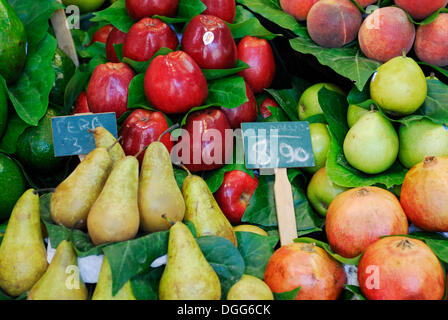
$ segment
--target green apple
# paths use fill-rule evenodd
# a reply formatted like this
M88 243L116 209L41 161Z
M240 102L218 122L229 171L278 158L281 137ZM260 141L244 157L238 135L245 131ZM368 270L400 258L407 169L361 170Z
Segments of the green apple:
M349 105L347 113L347 122L350 128L353 127L353 126L361 117L369 112L369 110L356 105Z
M427 84L425 76L419 65L411 58L400 56L392 59L380 66L372 78L370 85L370 90L371 98L376 101L383 110L392 115L401 116L412 114L424 103L427 95Z
M427 119L423 119L419 120L413 121L407 125L403 124L399 130L399 138L400 144L399 157L400 161L405 167L410 168L424 160L428 156L448 156L448 129L443 125L437 124Z
M310 87L304 91L299 101L298 108L298 114L301 121L305 120L311 116L319 114L323 114L321 107L318 100L318 92L325 86L326 89L346 95L338 86L330 83L319 83Z
M78 6L80 10L82 13L95 11L96 10L102 6L105 1L106 0L63 0L64 5L68 6L69 5L73 5Z
M396 159L399 151L399 141L398 136L394 128L388 119L386 119L379 111L371 111L362 117L348 132L345 138L343 146L344 155L351 166L367 174L377 174L386 170L392 166Z
M308 185L307 190L307 196L313 208L322 216L326 216L328 208L330 204L336 196L345 191L349 188L342 187L335 184L331 181L326 171L326 167L323 167L314 174Z
M314 167L303 168L309 173L314 173L320 169L325 166L329 149L330 149L331 137L326 125L319 123L310 124L310 130L312 145L313 152L315 163Z

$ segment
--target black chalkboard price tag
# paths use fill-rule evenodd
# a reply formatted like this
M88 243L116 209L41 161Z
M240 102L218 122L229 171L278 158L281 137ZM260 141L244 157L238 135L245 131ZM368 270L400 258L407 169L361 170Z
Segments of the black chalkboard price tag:
M92 130L98 127L103 127L111 133L117 138L117 126L115 113L99 113L97 114L85 114L69 116L53 117L52 120L52 128L54 147L54 153L56 157L78 155L84 155L90 153L95 147L95 141L93 135L88 129Z
M275 177L274 191L280 239L282 246L292 243L298 234L295 216L295 212L292 194L292 189L287 174L287 168L304 167L311 167L315 165L312 146L309 124L308 122L268 122L264 123L242 123L242 129L243 143L245 154L246 167L249 169L274 169Z

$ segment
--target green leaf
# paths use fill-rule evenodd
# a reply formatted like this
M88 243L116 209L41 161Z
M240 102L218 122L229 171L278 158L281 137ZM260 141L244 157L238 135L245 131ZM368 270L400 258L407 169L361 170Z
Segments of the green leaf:
M300 97L295 89L285 89L281 90L269 89L265 89L276 101L287 115L291 121L299 121L297 106L299 101Z
M151 268L147 270L147 271L132 278L131 281L132 290L137 300L158 300L158 290L160 279L164 271L164 267L160 267L158 268Z
M188 20L200 14L204 11L205 11L207 7L206 6L202 1L198 0L180 0L179 3L179 8L177 13L177 17L179 18L183 18Z
M361 291L360 287L352 285L345 285L345 289L351 293L356 299L353 300L365 300L367 299L363 296L363 295ZM350 299L352 300L354 299Z
M448 121L448 86L442 82L438 80L434 79L428 79L427 82L428 88L428 92L427 97L423 105L417 110L416 114L425 116L437 123L442 124L446 124Z
M87 70L86 65L80 65L75 71L75 73L68 83L65 90L64 97L64 110L63 110L65 114L69 114L71 109L74 105L76 100L82 91L83 92L85 90L91 75L91 72Z
M160 49L147 61L142 62L140 61L134 61L131 59L124 57L122 61L126 63L130 66L138 73L145 73L153 59L160 55L166 55L171 52L173 52L174 51L170 49L164 47Z
M125 0L118 0L110 6L104 10L100 11L94 13L94 18L91 19L91 21L96 22L100 22L105 21L112 24L121 31L127 33L131 27L135 22L128 14L126 10Z
M274 298L276 300L295 300L295 299L299 292L301 288L302 287L299 287L290 291L281 293L277 293L273 292Z
M244 274L252 275L262 280L264 279L264 272L267 264L271 256L273 255L275 246L279 240L278 236L274 236L268 237L249 232L236 232L236 234L238 245L238 249L245 262L245 269Z
M249 174L253 178L255 177L253 170L246 169L245 164L233 163L209 172L205 172L204 175L205 180L211 192L214 193L220 188L223 182L225 174L228 172L235 170L243 171Z
M250 68L250 66L244 62L240 60L238 60L236 65L235 68L227 69L202 69L202 71L205 77L208 81L217 79L233 75L238 73L239 72L244 70Z
M294 39L290 40L290 44L293 49L301 53L314 55L320 63L329 67L339 74L349 79L354 82L358 90L362 90L372 75L382 63L372 60L362 56L360 50L357 46L351 47L326 49L316 44L311 40L298 37Z
M182 190L183 183L184 179L188 176L188 174L185 170L177 168L172 168L174 169L174 173L176 181L180 189Z
M233 24L227 23L230 29L234 38L238 39L242 38L246 36L252 36L265 39L267 40L271 40L280 35L274 34L269 31L261 25L260 21L257 18L253 17L239 23Z
M127 107L130 109L134 108L135 106L148 104L144 89L144 82L145 74L141 73L134 77L131 82L129 86L128 99Z
M444 68L428 64L424 62L417 62L421 65L425 65L431 67L437 71L441 73L445 76L448 77L448 69L446 68Z
M17 114L13 113L13 114L9 116L7 127L2 139L0 141L0 151L4 152L8 154L14 154L16 151L17 141L20 136L30 125L26 123L22 120L20 118Z
M347 100L348 104L354 105L358 105L370 99L370 86L366 85L363 89L364 90L357 90L359 89L355 86L352 88L347 97Z
M244 261L236 247L228 240L222 237L210 236L205 236L197 239L198 244L205 257L219 277L221 284L223 298L227 296L227 292L236 282L240 280L244 273L245 268Z
M415 232L409 235L404 235L407 236L424 241L430 248L439 259L445 263L448 263L448 239L440 235L441 234L422 232Z
M301 237L294 240L294 242L299 243L311 243L323 249L332 257L336 260L343 264L352 265L358 265L361 258L361 255L358 256L354 258L347 258L340 256L340 255L333 252L328 244L324 242L310 238L305 237Z
M336 92L329 90L324 87L322 87L318 94L319 103L322 109L327 122L333 135L340 145L342 145L349 128L347 122L347 107L346 97Z
M49 94L53 86L55 78L55 73L52 66L52 62L57 46L57 40L48 34L45 38L41 41L32 55L28 57L24 70L20 79L14 85L9 88L8 94L10 99L13 104L16 111L22 120L31 125L36 126L40 120L46 113L49 101Z
M85 58L86 59L88 58L92 58L98 55L101 55L106 56L106 48L104 43L98 42L96 42L94 43L83 50L79 51L78 53L81 58Z

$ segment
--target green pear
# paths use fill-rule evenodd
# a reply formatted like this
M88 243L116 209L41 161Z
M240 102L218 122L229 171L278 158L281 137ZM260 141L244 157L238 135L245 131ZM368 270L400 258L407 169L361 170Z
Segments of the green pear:
M132 156L128 156L117 163L110 174L98 198L92 206L88 215L87 222L88 232L94 244L96 245L133 239L138 232L140 220L137 198L138 194L139 164L138 160Z
M120 160L126 157L125 153L122 147L115 138L109 131L102 127L98 127L91 131L93 133L95 141L96 148L106 148L108 151L112 161L113 165L114 165Z
M105 148L96 148L86 156L86 157L76 168L56 189L51 198L50 206L51 216L54 222L62 224L68 228L84 228L86 224L87 216L91 207L98 197L112 168L112 161L110 156Z
M64 239L58 246L54 257L45 273L31 289L27 297L28 300L87 300L88 296L88 292L80 276L78 266L76 253L71 243Z
M308 185L307 190L307 196L313 208L322 216L326 216L328 208L330 204L336 196L348 189L344 187L334 184L330 179L326 171L325 166L318 171L314 174Z
M164 144L160 142L152 142L148 148L143 159L140 177L140 181L138 195L138 201L139 205L141 226L144 231L153 232L167 230L172 226L167 220L174 222L183 220L185 212L185 202L175 178L170 155ZM167 218L161 218L163 214Z
M133 293L130 281L127 281L121 289L117 292L115 296L112 295L112 275L110 266L106 256L104 256L102 266L100 272L99 278L94 291L92 298L92 300L137 300Z
M199 176L189 174L184 180L182 190L186 206L185 220L192 222L196 229L198 236L205 236L210 235L219 236L227 239L236 245L237 243L235 233L231 224L221 210L205 181Z
M414 121L410 123L401 125L399 132L400 147L399 156L400 161L405 167L410 168L419 163L429 156L448 156L448 130L446 126L434 123L428 119L422 119Z
M377 174L382 172L391 167L397 158L399 147L399 140L396 132L390 121L383 116L380 112L375 111L371 111L362 117L348 132L345 138L343 148L344 154L348 162L355 168L367 174Z
M349 105L347 113L347 122L349 126L349 128L353 127L353 126L361 117L369 112L369 110L358 106L356 105Z
M232 286L229 291L227 296L227 300L275 300L272 292L268 285L263 281L253 276L244 274L241 279Z
M46 251L43 240L40 220L39 197L31 188L25 192L19 199L14 207L7 226L5 234L0 247L0 287L8 294L12 296L18 296L29 290L40 278L44 273L47 267Z
M221 300L221 287L219 279L216 273L206 259L192 234L186 225L181 222L177 222L171 227L169 235L167 264L162 275L159 286L159 300Z
M315 162L315 166L313 167L304 168L305 171L309 173L315 173L321 168L325 166L331 142L331 137L326 125L321 123L311 123L310 126L310 131L312 144L312 148Z
M370 88L371 98L376 101L383 110L392 115L401 116L412 114L424 103L427 95L427 84L424 73L420 67L412 58L408 58L404 56L399 56L390 60L378 68L371 81Z
M318 96L318 92L324 87L329 90L340 93L344 95L346 94L337 86L333 84L329 83L319 83L310 87L304 91L299 101L298 108L298 114L301 121L303 121L312 116L319 114L324 114L319 103Z

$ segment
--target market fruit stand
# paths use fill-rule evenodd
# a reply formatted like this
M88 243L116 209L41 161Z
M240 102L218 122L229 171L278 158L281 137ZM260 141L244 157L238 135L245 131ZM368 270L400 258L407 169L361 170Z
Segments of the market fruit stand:
M175 0L142 2L129 0L106 1L0 0L0 161L0 231L0 298L4 300L351 300L446 300L446 278L448 218L448 1L416 1L286 0ZM227 132L241 128L243 123L259 123L270 129L281 123L301 124L307 129L301 145L309 144L315 165L250 170L247 161L248 145L238 144L239 135L227 137ZM81 133L91 138L90 152L55 158L54 118L86 120ZM116 133L87 118L115 113ZM300 159L298 149L283 147L282 156ZM76 143L70 126L66 139ZM214 133L223 139L217 150Z

